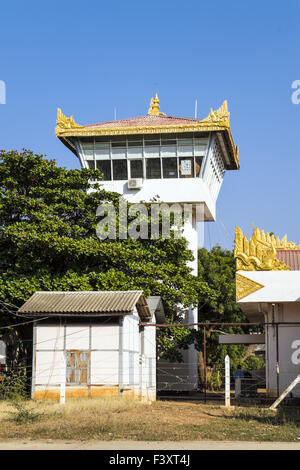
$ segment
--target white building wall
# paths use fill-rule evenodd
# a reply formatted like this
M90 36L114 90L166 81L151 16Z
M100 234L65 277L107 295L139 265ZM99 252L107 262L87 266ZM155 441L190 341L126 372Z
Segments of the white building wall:
M266 322L272 323L281 322L278 326L278 348L277 345L277 340L276 325L266 325L266 356L267 368L266 372L267 378L267 389L270 396L277 396L277 356L279 360L279 394L282 393L300 372L300 324L296 323L300 321L300 304L292 302L291 303L275 304L273 311L272 304L268 304L268 312L266 316ZM298 384L291 393L295 397L300 397L300 384Z

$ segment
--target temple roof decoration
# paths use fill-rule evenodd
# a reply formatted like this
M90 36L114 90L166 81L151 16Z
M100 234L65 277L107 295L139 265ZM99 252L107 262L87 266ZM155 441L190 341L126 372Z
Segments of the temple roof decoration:
M238 301L247 296L259 290L265 286L242 275L238 273L236 275L236 300Z
M235 241L234 256L236 260L236 271L250 271L289 270L292 268L277 257L278 253L288 250L300 250L300 246L288 241L286 234L280 241L279 236L275 238L274 234L266 233L258 228L255 229L253 224L253 233L252 238L248 239L239 227L236 227L235 234ZM285 259L285 258L280 256L280 258Z
M148 115L155 116L162 115L166 115L160 111L159 99L157 94L156 92L154 99L152 96L150 103L150 107L148 111Z
M80 128L83 126L79 126L81 125L75 123L73 116L71 116L68 118L63 114L60 108L58 108L57 113L57 129L69 129Z
M239 154L238 147L234 145L229 122L229 114L226 100L218 110L211 110L207 118L203 119L185 118L166 115L160 111L159 100L157 94L151 99L149 111L147 115L126 119L117 120L86 125L80 125L74 122L73 116L67 118L58 108L57 119L57 125L55 131L57 137L66 145L74 151L74 146L71 139L82 137L111 136L117 135L150 134L179 133L192 132L216 132L224 137L224 141L229 153L231 162L231 169L239 169Z

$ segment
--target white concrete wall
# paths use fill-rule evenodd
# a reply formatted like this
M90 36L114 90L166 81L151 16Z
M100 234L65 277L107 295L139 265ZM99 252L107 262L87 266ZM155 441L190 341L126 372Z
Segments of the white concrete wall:
M144 180L143 187L138 190L128 189L127 180L121 181L101 181L100 184L106 191L112 191L121 194L131 203L140 203L141 201L152 202L154 198L158 195L160 196L160 202L169 203L203 203L206 207L206 219L211 221L215 220L216 208L216 198L212 197L205 181L201 178L197 178L177 179L158 179Z
M279 394L281 394L300 372L300 324L296 324L300 319L300 304L291 302L292 303L275 304L273 316L271 303L268 306L268 312L266 315L266 322L284 322L288 323L295 322L295 324L282 324L278 325L278 347L279 369ZM276 327L272 325L266 325L266 335L267 385L268 392L270 396L277 396L277 370L276 366L277 358L277 350ZM300 383L292 391L292 396L300 397Z

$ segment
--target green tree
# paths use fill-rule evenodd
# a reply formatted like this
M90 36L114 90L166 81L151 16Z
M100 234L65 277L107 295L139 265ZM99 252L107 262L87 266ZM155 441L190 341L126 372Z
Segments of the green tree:
M200 294L199 299L199 303L198 322L244 323L249 322L246 317L236 302L235 269L235 261L232 251L224 249L217 245L209 251L204 248L199 249L198 254L198 273L200 282L207 283L214 293L214 297ZM212 370L217 372L224 367L225 356L228 354L230 358L232 371L241 363L246 369L250 364L252 368L261 367L262 361L254 357L246 362L248 348L243 345L219 345L218 339L220 334L224 333L235 334L241 334L249 331L249 327L219 325L221 326L207 326L207 364ZM198 335L198 349L203 350L203 329L200 328Z
M12 323L12 317L7 312L7 305L21 306L35 291L60 290L72 291L81 290L113 290L142 289L146 296L159 294L163 298L168 322L176 322L180 319L176 310L177 305L197 304L199 293L207 298L214 295L206 282L201 281L193 276L187 262L193 258L184 238L180 239L136 240L130 238L123 240L99 240L96 234L96 227L98 220L96 213L97 207L104 201L110 201L118 208L119 194L105 192L97 181L101 180L102 175L98 170L78 169L69 170L57 166L55 161L47 159L24 149L21 153L14 151L0 151L0 299L2 307L2 324ZM169 356L173 357L183 336L189 333L182 329L176 329L159 336L159 341L162 351L169 352Z

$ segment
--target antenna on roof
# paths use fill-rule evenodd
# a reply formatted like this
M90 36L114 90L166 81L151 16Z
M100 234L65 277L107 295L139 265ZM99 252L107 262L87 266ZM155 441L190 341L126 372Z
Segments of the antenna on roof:
M195 119L197 119L197 98L195 101Z
M116 120L117 113L117 109L115 107L114 109L114 120Z

